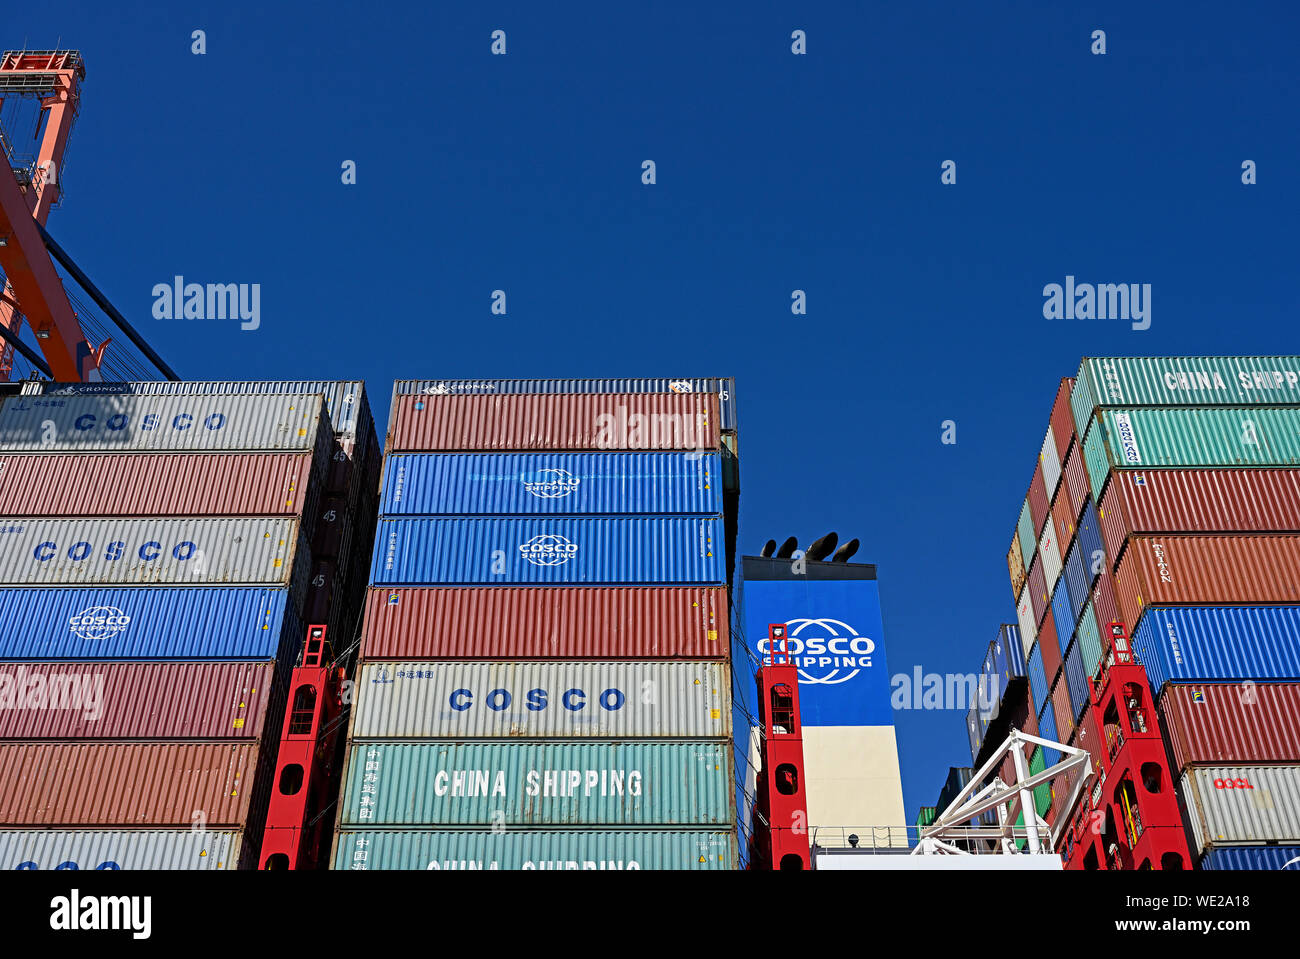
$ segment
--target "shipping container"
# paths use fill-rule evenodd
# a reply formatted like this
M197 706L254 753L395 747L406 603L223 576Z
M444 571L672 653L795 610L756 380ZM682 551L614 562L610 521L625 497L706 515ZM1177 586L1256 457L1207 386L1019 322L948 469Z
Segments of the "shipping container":
M1040 458L1046 495L1049 502L1055 498L1061 476L1061 464L1056 448L1054 436L1049 425L1041 447Z
M1245 680L1230 684L1167 685L1158 700L1157 706L1177 771L1195 764L1300 763L1300 683L1261 683Z
M1103 639L1110 634L1109 624L1120 620L1119 609L1115 594L1113 577L1108 570L1103 569L1094 581L1092 592L1092 601L1099 633ZM1127 623L1129 634L1132 635L1135 624Z
M1022 590L1017 610L1022 653L1027 660L1031 648L1036 638L1037 628L1031 595L1032 589L1027 582Z
M399 454L386 457L380 511L387 516L554 514L720 514L722 510L721 458L716 453L590 453L504 454Z
M1225 357L1085 357L1078 371L1071 399L1073 419L1078 434L1083 437L1098 406L1183 406L1300 404L1300 357L1281 356Z
M1013 594L1013 599L1017 599L1020 595L1026 579L1026 573L1018 537L1014 535L1007 556L1007 562Z
M1004 624L999 627L997 635L990 645L990 653L993 671L1007 680L1016 677L1026 675L1024 653L1020 638L1020 631L1015 625Z
M1067 651L1064 661L1064 678L1068 685L1069 700L1073 716L1076 720L1089 702L1089 682L1080 640L1076 638Z
M236 395L188 396L86 395L9 397L0 406L0 452L90 452L279 451L314 450L319 428L333 434L327 419L322 416L322 395L305 393L293 395L244 396Z
M483 518L460 520L411 518L379 521L371 572L372 585L479 584L722 583L726 578L721 518L585 518L557 517L546 519L507 519Z
M1219 846L1211 848L1200 861L1198 868L1204 870L1235 870L1300 871L1300 846L1276 846L1245 845L1241 846Z
M1101 522L1098 509L1089 499L1085 504L1079 517L1077 538L1079 545L1088 583L1090 588L1094 577L1109 567L1101 530Z
M1077 626L1077 618L1089 598L1091 590L1091 578L1086 571L1083 548L1081 538L1073 543L1067 555L1062 578L1068 593L1071 623Z
M1158 692L1166 682L1239 682L1244 678L1260 681L1300 681L1300 606L1219 606L1215 607L1149 607L1133 637L1134 652L1145 667L1153 690Z
M1037 641L1041 649L1045 674L1048 683L1052 684L1062 661L1062 653L1060 645L1060 636L1055 623L1054 615L1049 612L1040 629Z
M595 825L669 825L726 826L734 822L730 744L710 743L375 743L350 745L340 806L339 826L481 825L580 826Z
M1023 502L1017 526L1017 538L1020 546L1023 565L1028 569L1031 565L1037 549L1037 538L1027 498Z
M726 666L718 663L612 662L475 662L457 663L369 662L361 668L357 678L351 736L354 741L380 739L568 738L721 739L731 736L730 674Z
M31 662L0 663L0 739L258 739L263 733L274 674L273 663L88 662L71 663Z
M1073 510L1066 486L1060 486L1051 509L1053 528L1056 534L1058 543L1070 543L1074 536L1077 515Z
M1038 715L1038 737L1054 742L1059 741L1060 736L1056 717L1056 711L1054 698L1048 697Z
M1147 606L1177 604L1251 604L1300 603L1300 535L1237 535L1189 535L1133 536L1115 572L1115 591L1122 619L1127 623L1136 623Z
M110 516L301 516L313 469L312 454L132 454L108 453L83 455L49 454L0 455L0 477L8 515L16 517L47 516L72 517Z
M645 830L637 831L577 830L509 830L498 832L479 830L363 830L340 832L335 842L333 868L337 870L671 870L700 869L736 869L736 839L731 833L707 830Z
M1033 526L1036 533L1041 536L1046 521L1048 512L1049 498L1045 487L1042 463L1038 462L1032 475L1028 495L1028 499Z
M1131 533L1218 532L1300 531L1300 470L1270 469L1182 470L1170 469L1118 470L1103 496L1099 512L1106 545L1113 560L1119 560L1128 537Z
M1097 675L1102 655L1101 637L1091 599L1081 613L1075 640L1080 646L1081 663L1086 677L1090 678Z
M1033 622L1036 628L1050 608L1050 594L1045 584L1045 577L1042 566L1042 556L1041 552L1034 556L1034 560L1029 569L1028 582L1033 609Z
M386 447L387 453L424 452L563 450L715 450L720 448L718 404L715 396L703 394L565 394L543 395L504 394L500 395L440 395L395 397Z
M966 719L967 733L973 761L979 754L983 739L985 728L981 721L979 704L975 703L967 713Z
M1039 545L1038 556L1041 560L1041 565L1044 576L1045 589L1044 602L1045 606L1050 603L1050 597L1054 592L1062 570L1062 560L1060 543L1054 530L1049 523L1043 530Z
M0 660L229 660L262 661L280 658L287 646L296 651L303 638L293 615L286 615L289 594L283 589L253 588L134 588L112 589L0 589Z
M735 431L737 427L735 380L729 377L698 378L508 379L473 380L398 380L395 385L394 396L424 395L501 394L575 394L680 393L712 394L717 397L721 407L722 431Z
M1036 642L1027 660L1027 671L1032 707L1032 711L1035 716L1041 714L1044 704L1049 701L1051 687L1043 665L1043 659L1041 649Z
M240 832L195 831L187 828L178 830L136 830L114 831L84 830L20 830L0 829L0 870L231 870L239 867L241 855L246 848Z
M1256 842L1283 843L1300 843L1300 765L1233 765L1192 766L1180 778L1179 792L1186 807L1194 842L1193 855L1211 845Z
M1112 409L1099 414L1097 429L1090 431L1084 442L1085 458L1093 499L1100 502L1110 470L1120 468L1157 467L1191 468L1204 467L1282 467L1300 464L1300 409L1258 407L1252 408Z
M1077 518L1085 504L1092 501L1082 443L1076 438L1073 442L1063 469L1066 489L1069 494L1073 514Z
M1057 734L1054 741L1063 743L1072 735L1075 724L1075 715L1072 707L1070 691L1064 667L1058 675L1054 684L1051 698L1054 716L1056 720Z
M159 827L192 825L196 809L202 811L209 828L242 827L247 819L259 752L257 743L0 743L0 822L13 826Z
M1073 609L1073 604L1066 577L1062 575L1058 582L1052 598L1052 613L1060 642L1068 644L1069 638L1073 635L1075 626L1075 615Z
M231 518L198 517L176 518L103 518L83 517L72 519L0 518L0 584L77 586L102 585L283 585L289 582L301 533L297 520L281 517Z
M716 587L505 587L369 589L361 654L367 660L559 659L726 659L729 654L728 614L724 589Z
M1074 425L1070 402L1074 382L1074 378L1062 378L1054 402L1050 419L1050 428L1060 463L1064 466L1074 432Z

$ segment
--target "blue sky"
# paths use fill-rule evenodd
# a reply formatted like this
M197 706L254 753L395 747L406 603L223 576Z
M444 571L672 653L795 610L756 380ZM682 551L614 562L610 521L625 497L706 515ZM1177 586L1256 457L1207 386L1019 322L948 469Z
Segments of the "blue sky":
M79 47L87 65L83 102L50 231L185 378L366 378L382 425L393 378L734 374L741 403L742 546L753 553L767 537L860 536L860 559L878 563L891 670L973 671L997 624L1015 618L1004 558L1058 382L1086 354L1295 353L1297 180L1300 149L1294 5L958 3L858 4L438 4L70 3L5 11L5 47ZM915 711L897 716L907 814L936 797L949 765L970 761L960 713ZM261 283L262 328L242 333L235 322L153 321L151 288L179 274L195 282ZM1070 274L1082 281L1152 284L1152 327L1139 333L1120 321L1044 320L1042 287ZM506 30L507 56L489 55L491 31ZM494 289L507 291L507 316L489 314ZM1106 30L1107 55L1089 54L1093 29ZM793 29L807 31L807 56L791 55ZM808 315L790 314L794 289L807 291ZM190 54L192 30L206 30L207 54ZM957 421L957 445L940 444L944 419ZM940 184L941 162L957 162L957 184ZM1258 184L1241 184L1242 161L1257 162ZM358 184L339 182L344 160L357 162ZM640 183L644 159L657 162L657 184Z

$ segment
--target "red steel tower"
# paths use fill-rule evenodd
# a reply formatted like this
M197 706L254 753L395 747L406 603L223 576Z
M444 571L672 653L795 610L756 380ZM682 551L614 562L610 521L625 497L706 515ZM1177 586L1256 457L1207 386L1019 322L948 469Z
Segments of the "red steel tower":
M757 779L751 846L750 869L806 870L811 868L808 829L797 669L791 662L786 643L785 624L770 624L768 641L771 663L760 667L756 674L760 720L762 728L761 767Z

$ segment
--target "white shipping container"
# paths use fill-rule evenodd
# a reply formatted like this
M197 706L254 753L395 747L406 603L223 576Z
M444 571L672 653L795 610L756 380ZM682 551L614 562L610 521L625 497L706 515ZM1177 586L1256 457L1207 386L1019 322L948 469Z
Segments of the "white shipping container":
M1061 465L1053 434L1049 426L1041 448L1040 459L1043 469L1044 479L1049 505L1053 499L1062 474Z
M1024 657L1027 661L1036 636L1036 624L1034 615L1029 583L1027 581L1022 588L1017 607L1017 613L1019 625L1019 633Z
M1047 595L1049 599L1053 593L1058 579L1062 571L1062 559L1050 509L1038 546L1038 550L1045 578Z
M1180 780L1180 789L1198 850L1219 844L1276 842L1281 843L1300 843L1300 765L1243 765L1239 766L1195 766L1189 768Z
M186 830L99 831L95 830L0 830L0 871L19 870L108 870L129 869L164 870L232 870L237 868L242 847L241 834L237 832L198 832Z
M50 585L65 586L174 584L192 586L229 585L287 585L299 542L299 523L295 518L273 517L231 518L188 517L184 518L102 518L46 519L0 518L0 585Z
M352 739L580 738L726 738L731 734L730 682L727 664L700 662L370 662L359 670Z
M312 450L316 445L318 428L331 429L322 417L323 401L321 394L145 396L130 394L106 395L64 395L54 392L43 395L20 395L7 398L0 407L0 451L45 452L76 451L259 451Z

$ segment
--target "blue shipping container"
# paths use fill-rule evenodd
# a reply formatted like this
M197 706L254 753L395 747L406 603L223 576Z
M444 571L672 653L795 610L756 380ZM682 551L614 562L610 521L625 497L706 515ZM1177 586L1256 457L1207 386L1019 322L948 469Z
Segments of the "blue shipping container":
M1244 678L1267 681L1300 679L1300 606L1220 606L1212 607L1149 607L1142 617L1133 639L1134 650L1146 669L1152 690L1157 694L1166 682L1234 682Z
M1052 608L1058 641L1058 645L1065 648L1074 632L1075 624L1075 614L1066 578L1063 574L1057 581L1052 598Z
M1076 539L1080 546L1081 559L1084 566L1089 590L1096 575L1108 566L1100 525L1100 518L1095 503L1088 499L1079 521Z
M722 510L721 458L719 454L597 452L593 453L503 454L398 454L385 459L380 511L387 516L442 515L581 514L720 514Z
M1049 700L1044 706L1038 717L1039 738L1055 742L1060 742L1058 726L1053 703ZM1059 751L1056 755L1059 759Z
M287 601L286 589L217 587L135 587L99 589L66 589L62 588L0 589L0 660L229 660L260 661L279 659L284 649L297 650L303 634Z
M723 583L725 577L721 518L558 518L544 519L403 519L379 521L370 579L374 585L471 584L609 584L624 583L663 584Z
M1036 715L1041 712L1043 704L1047 699L1050 693L1050 688L1047 683L1040 645L1036 642L1031 650L1027 665L1030 692L1033 708Z
M1071 608L1072 619L1076 624L1080 612L1090 597L1091 579L1087 574L1083 557L1084 553L1080 545L1080 538L1077 536L1066 558L1063 576L1066 582Z
M1202 858L1199 868L1205 870L1237 870L1300 871L1300 846L1232 846L1212 847Z
M1019 626L1010 624L1002 624L996 638L992 643L996 669L1006 679L1026 675L1026 667Z
M1073 716L1076 721L1089 701L1088 679L1086 675L1082 645L1078 638L1071 645L1064 659L1065 675Z
M607 378L447 380L408 380L395 382L395 395L521 394L664 393L714 393L719 399L722 431L735 431L738 427L734 377L684 378L644 378Z

